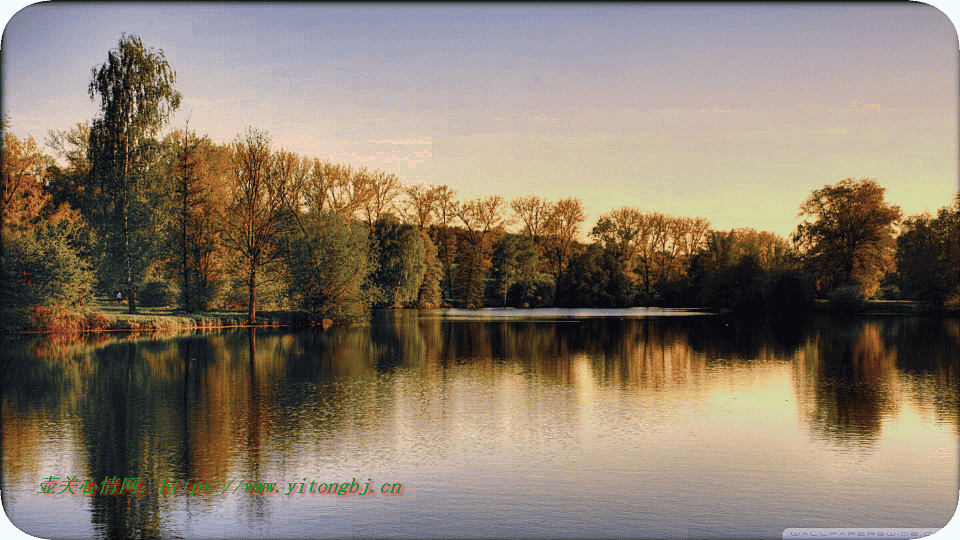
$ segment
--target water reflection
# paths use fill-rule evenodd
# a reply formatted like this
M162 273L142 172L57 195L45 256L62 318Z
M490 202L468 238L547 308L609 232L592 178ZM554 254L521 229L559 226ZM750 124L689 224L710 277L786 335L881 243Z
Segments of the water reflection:
M793 403L811 438L841 448L870 452L882 438L885 422L910 408L960 434L958 371L960 321L948 319L900 318L817 318L805 321L759 321L719 316L556 319L509 317L455 320L408 311L376 312L371 324L288 335L273 329L166 338L102 335L76 340L33 338L5 342L5 382L0 397L4 498L32 497L42 477L142 478L151 483L143 496L81 496L97 536L183 537L197 517L222 511L223 497L207 494L186 497L160 493L160 481L188 483L236 477L254 481L276 481L310 459L314 471L335 471L349 458L375 468L404 460L438 460L458 444L468 445L475 430L498 430L517 441L541 444L540 437L565 437L568 445L588 445L593 423L609 416L591 396L603 392L652 397L667 403L704 403L719 392L756 391L771 369L791 372L793 395L769 398ZM237 519L248 524L268 524L275 509L268 494L232 498ZM462 400L465 387L482 394L488 415L474 417ZM482 450L496 456L503 450L487 439ZM666 422L653 427L636 424L630 429L673 429ZM402 458L415 440L417 458ZM616 413L636 417L637 408Z

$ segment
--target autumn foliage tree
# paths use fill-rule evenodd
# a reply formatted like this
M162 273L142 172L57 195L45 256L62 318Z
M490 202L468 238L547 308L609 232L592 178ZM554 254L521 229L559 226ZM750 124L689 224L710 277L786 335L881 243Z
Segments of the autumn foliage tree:
M491 264L490 260L492 243L491 235L502 231L508 220L505 202L501 196L491 196L481 199L475 199L459 205L456 214L466 229L464 247L460 253L456 283L460 298L466 307L481 307L485 296L486 281Z
M8 132L3 134L2 143L2 177L0 177L0 221L5 231L23 231L36 226L45 207L51 203L51 197L43 188L42 183L49 159L43 155L32 137L22 140Z
M232 145L231 170L223 223L223 235L226 246L239 256L241 269L248 287L248 322L253 325L256 320L257 287L263 271L268 270L282 261L285 255L285 239L295 226L292 201L296 200L296 187L289 177L279 173L279 168L271 148L271 141L267 133L250 128L244 137L238 136Z
M182 309L189 312L207 308L215 296L222 268L219 218L223 213L224 191L230 166L230 148L215 144L206 136L201 137L189 129L174 131L165 138L171 167L170 206L168 210L168 225L165 231L166 256L164 260L166 269L180 287Z
M551 273L553 274L555 281L559 281L576 250L577 242L582 224L586 221L587 215L579 198L569 197L558 200L550 206L544 232L546 252L546 257L550 262Z
M80 255L75 244L76 232L80 225L80 216L66 204L55 205L51 196L43 186L50 160L42 154L32 138L21 140L8 131L4 120L0 146L0 297L4 310L44 305L70 305L82 300L89 295L92 275L88 261Z
M625 272L635 283L644 296L649 296L656 285L661 298L669 286L674 286L686 277L692 259L705 246L709 236L710 221L702 217L676 217L656 212L643 212L637 208L622 207L601 215L590 235L619 260Z
M900 221L902 214L900 207L884 202L885 189L872 179L846 179L813 192L801 206L799 215L806 220L798 226L793 239L801 254L804 265L818 280L820 290L830 290L848 286L856 287L867 299L875 293L882 278L895 267L895 228Z

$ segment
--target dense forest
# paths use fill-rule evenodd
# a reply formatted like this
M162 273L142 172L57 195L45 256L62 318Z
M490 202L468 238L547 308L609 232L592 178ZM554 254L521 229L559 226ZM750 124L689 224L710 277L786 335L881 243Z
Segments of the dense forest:
M498 195L462 201L449 186L403 185L396 175L334 163L273 148L269 133L252 128L221 144L186 128L160 134L180 105L175 72L160 51L145 48L138 37L124 35L103 65L94 69L88 91L101 113L90 122L48 132L44 150L31 138L19 139L3 120L0 261L4 310L29 312L43 306L82 310L92 295L122 295L132 314L139 306L178 305L185 313L213 309L244 309L253 323L259 308L301 311L319 319L358 320L377 307L549 307L701 306L742 311L801 311L819 297L850 305L869 298L919 300L939 310L960 295L960 193L937 212L906 217L884 198L884 189L873 179L846 179L813 192L798 208L804 220L790 238L752 229L714 230L707 218L674 216L627 206L602 214L590 231L581 201L574 196L553 201L530 195L509 201Z

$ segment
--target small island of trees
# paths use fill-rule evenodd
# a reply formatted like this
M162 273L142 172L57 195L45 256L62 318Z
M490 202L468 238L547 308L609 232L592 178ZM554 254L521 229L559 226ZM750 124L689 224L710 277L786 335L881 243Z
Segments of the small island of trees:
M803 312L825 298L836 308L857 309L865 299L915 300L932 309L954 306L960 293L960 193L937 213L904 217L899 207L884 201L884 189L874 179L846 179L814 191L798 208L804 220L790 238L747 228L715 231L704 217L679 217L627 206L602 214L590 231L582 231L588 217L579 198L570 197L552 201L529 195L509 201L498 195L462 201L450 186L403 185L396 175L333 163L273 148L269 134L251 127L228 143L217 143L185 127L157 137L181 102L174 73L161 52L145 48L138 37L124 35L103 65L93 70L88 95L100 103L100 115L91 122L48 133L46 155L32 138L18 139L4 119L2 143L0 282L8 328L53 328L52 320L69 321L77 328L96 328L97 312L88 305L95 296L113 298L119 291L132 315L141 307L176 305L184 315L213 310L244 310L246 324L256 325L261 307L299 314L301 321L352 321L365 319L372 308L687 306L747 312Z

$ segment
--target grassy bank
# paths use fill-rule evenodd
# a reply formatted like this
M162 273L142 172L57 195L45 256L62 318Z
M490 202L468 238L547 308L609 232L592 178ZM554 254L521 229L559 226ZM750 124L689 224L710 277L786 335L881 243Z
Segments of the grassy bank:
M60 332L64 333L125 331L132 332L159 332L170 333L242 327L247 327L247 312L236 310L219 310L188 313L169 307L140 307L135 314L130 314L126 303L119 304L105 299L95 299L84 306L69 309L56 307L37 307L10 313L5 317L3 332ZM285 311L262 311L257 313L256 327L306 327L314 325L330 326L331 320L314 321L305 313Z

